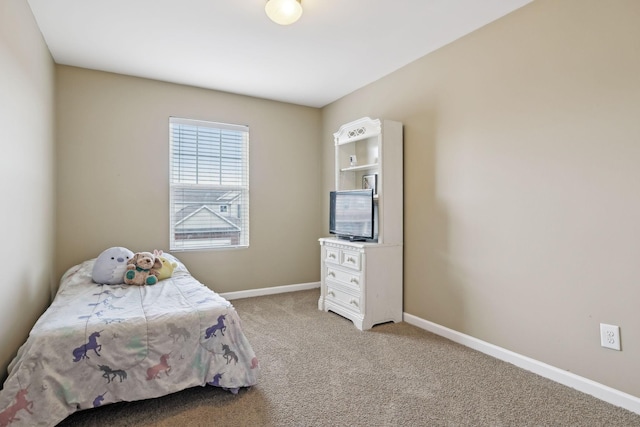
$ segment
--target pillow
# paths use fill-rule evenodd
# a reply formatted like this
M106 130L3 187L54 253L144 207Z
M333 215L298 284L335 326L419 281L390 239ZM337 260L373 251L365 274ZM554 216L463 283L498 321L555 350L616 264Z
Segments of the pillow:
M132 251L123 247L113 247L105 250L97 257L92 270L92 278L94 282L101 284L113 285L120 284L124 284L124 275L127 267L127 263L134 255Z

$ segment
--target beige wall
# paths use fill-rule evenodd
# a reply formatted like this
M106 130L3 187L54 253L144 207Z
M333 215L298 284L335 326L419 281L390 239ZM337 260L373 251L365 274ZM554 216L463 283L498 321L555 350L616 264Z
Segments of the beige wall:
M0 292L3 296L0 300L0 381L4 381L7 365L19 347L26 339L30 329L49 302L51 291L51 275L53 258L54 184L53 136L54 116L53 104L54 90L54 69L53 62L26 1L17 0L1 0L0 5L0 126L2 134L0 141L0 196L2 203L0 222L3 226L0 248L0 258L3 262Z
M110 246L124 246L135 252L156 249L169 250L168 120L172 116L248 125L250 129L250 247L246 249L175 253L199 280L219 292L227 292L319 281L319 245L321 209L319 197L321 170L319 162L321 118L320 110L173 84L64 66L57 66L56 88L58 177L57 246L57 277L76 263L96 256Z
M366 115L403 121L405 128L405 308L406 312L640 397L640 309L640 43L640 2L633 0L539 0L324 108L323 113L324 193L332 186L332 133L342 123ZM600 348L599 322L621 326L623 352Z

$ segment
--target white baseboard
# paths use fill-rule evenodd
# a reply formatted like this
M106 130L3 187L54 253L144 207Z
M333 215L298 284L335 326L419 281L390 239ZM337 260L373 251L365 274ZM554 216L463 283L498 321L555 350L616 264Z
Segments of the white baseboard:
M524 369L602 400L636 413L640 414L640 398L631 395L569 372L494 345L404 312L403 321L453 341Z
M219 293L222 297L228 300L269 295L313 289L320 287L320 282L311 282L308 283L289 285L256 289L224 293Z

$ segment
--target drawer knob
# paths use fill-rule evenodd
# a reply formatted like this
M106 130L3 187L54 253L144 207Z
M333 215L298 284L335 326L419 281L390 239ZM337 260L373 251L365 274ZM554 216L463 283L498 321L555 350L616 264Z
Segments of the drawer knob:
M328 276L334 277L336 276L334 271L329 271L328 274Z
M335 293L333 291L329 290L327 293L328 297L329 296L335 297Z
M351 257L348 257L347 260L347 262L354 263L355 263L355 258Z
M330 258L331 258L335 259L336 257L337 256L333 253L329 253L328 256Z
M355 284L357 285L359 283L357 278L353 277L350 280L350 282Z
M350 303L353 305L357 307L359 307L358 301L356 299L352 299L351 298Z

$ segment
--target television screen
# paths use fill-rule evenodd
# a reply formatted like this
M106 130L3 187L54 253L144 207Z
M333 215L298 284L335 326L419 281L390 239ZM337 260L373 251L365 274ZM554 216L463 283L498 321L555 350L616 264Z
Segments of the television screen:
M372 189L362 190L332 191L330 194L330 223L329 232L339 237L352 240L366 240L374 238L374 202Z

